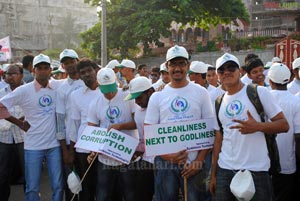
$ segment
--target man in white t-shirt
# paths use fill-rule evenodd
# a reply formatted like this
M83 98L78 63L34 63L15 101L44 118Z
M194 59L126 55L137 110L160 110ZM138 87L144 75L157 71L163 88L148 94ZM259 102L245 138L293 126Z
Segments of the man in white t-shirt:
M249 78L252 80L252 83L267 87L269 89L271 89L269 83L265 83L266 77L264 73L264 65L260 58L251 58L247 63L245 69Z
M170 82L170 77L166 67L165 62L160 65L160 79L151 86L157 91L163 89L164 86Z
M35 56L33 62L35 77L34 81L16 88L13 92L4 97L0 100L1 104L1 115L5 113L5 109L18 105L23 109L26 121L31 125L24 136L25 168L26 190L25 189L26 200L35 201L40 201L40 192L43 194L40 190L40 179L43 161L45 158L48 167L49 175L51 181L52 197L52 201L61 201L63 198L62 161L61 150L56 135L55 126L56 128L55 110L56 104L55 100L56 92L49 83L49 79L51 72L50 59L48 56L41 54Z
M190 65L190 68L188 72L188 75L191 81L192 81L207 89L208 91L209 92L216 88L212 85L210 85L206 79L207 67L208 66L204 63L200 61L192 61Z
M289 81L291 73L288 67L281 63L273 64L269 70L268 74L270 85L272 89L271 94L275 97L288 121L290 128L286 133L277 135L276 139L278 147L280 161L281 167L281 172L278 174L272 175L272 180L275 197L275 200L299 200L300 197L296 198L296 189L297 191L296 182L296 165L295 142L295 138L299 137L300 131L300 108L299 99L287 90L287 84Z
M273 193L272 189L271 178L268 172L270 166L270 162L264 132L270 135L282 132L287 132L290 127L281 109L274 98L266 88L261 86L257 86L257 91L265 112L268 122L262 123L254 106L248 98L246 90L247 86L240 80L239 63L238 59L233 55L226 53L216 60L216 65L217 73L222 84L227 90L223 98L218 115L223 131L221 132L221 128L217 128L213 152L213 157L211 177L210 190L213 195L213 200L237 200L230 190L230 183L236 171L243 170L248 170L252 173L256 191L254 200L261 201L273 200Z
M70 137L71 110L71 105L70 94L75 90L85 85L84 84L83 81L79 79L79 75L76 69L76 65L79 59L78 55L74 50L70 49L64 49L60 54L60 60L62 68L66 71L68 77L64 79L60 85L57 90L56 103L56 111L57 125L56 132L58 141L59 140L62 150L64 166L64 177L66 189L65 187L65 193L66 201L71 200L72 194L69 190L66 185L67 177L71 170L73 169L72 164L72 160L69 153Z
M287 85L288 89L291 93L295 94L299 92L300 92L300 74L299 76L300 69L299 71L300 65L300 58L298 58L294 60L292 64L292 71L294 75L294 79Z
M70 106L69 110L70 116L69 132L70 136L70 145L69 152L71 156L71 160L75 158L74 163L76 170L76 172L79 176L81 180L89 166L87 159L90 151L77 148L75 153L74 149L75 144L80 137L82 132L87 125L87 116L89 105L92 101L98 97L101 93L98 87L97 74L99 67L96 63L88 59L82 59L77 63L76 68L81 80L85 83L85 86L73 91L70 95L69 102ZM90 168L84 179L82 183L82 190L79 194L80 201L88 201L95 200L96 194L96 173L97 167L95 162Z
M104 68L98 71L97 78L102 93L91 102L89 106L87 120L89 126L97 126L102 128L106 128L109 130L113 128L138 139L135 121L134 121L133 117L136 106L133 100L129 101L124 101L124 98L128 95L128 91L125 91L117 87L115 74L113 70L109 68ZM97 180L97 184L96 201L102 201L113 200L114 193L116 195L115 186L119 187L124 201L138 201L137 182L137 174L133 163L126 165L109 157L99 153L98 159Z
M198 85L187 80L187 73L189 69L189 57L188 53L184 47L175 45L167 51L166 60L166 66L170 76L171 82L165 86L163 90L152 94L149 101L145 119L145 124L160 124L173 122L198 120L206 118L213 118L214 116L210 98L206 89ZM183 194L185 189L189 200L189 201L200 200L204 200L205 193L205 181L206 173L204 170L204 162L208 149L204 149L204 150L188 152L185 150L175 153L157 156L155 158L155 167L156 171L155 178L155 200L178 200L179 188ZM184 188L184 178L187 179L187 189Z
M125 100L135 100L135 102L138 106L134 114L134 120L135 120L139 135L139 144L136 153L136 157L142 156L142 160L138 161L138 189L140 200L147 201L152 201L154 192L154 180L153 157L148 157L144 155L145 150L144 133L143 129L144 127L144 121L146 113L149 100L151 96L155 91L152 85L151 80L145 77L140 76L133 79L129 84L129 92L131 93L126 96Z

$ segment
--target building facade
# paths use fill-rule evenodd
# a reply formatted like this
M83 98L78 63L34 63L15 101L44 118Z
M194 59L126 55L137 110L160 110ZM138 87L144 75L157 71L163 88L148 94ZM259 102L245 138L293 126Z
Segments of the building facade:
M98 20L96 7L93 7L88 4L84 3L84 0L0 0L0 25L1 27L0 38L10 36L12 50L14 58L29 52L35 53L50 48L67 48L79 46L80 42L78 35L79 33L92 27Z

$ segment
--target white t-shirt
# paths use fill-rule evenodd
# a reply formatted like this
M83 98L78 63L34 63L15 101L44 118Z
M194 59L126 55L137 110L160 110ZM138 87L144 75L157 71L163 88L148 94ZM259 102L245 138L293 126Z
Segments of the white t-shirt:
M209 92L209 93L212 103L213 108L215 108L215 102L217 98L225 93L226 91L221 88L221 85L219 86L213 90Z
M70 144L70 129L69 125L71 124L71 101L70 96L73 91L85 86L84 82L81 80L73 80L69 78L66 78L61 84L57 90L56 110L57 113L66 115L65 116L65 124L66 140L66 144Z
M139 151L145 151L144 130L143 132L144 125L144 121L146 114L147 109L146 108L142 108L138 106L137 105L136 110L134 116L134 120L135 120L138 131L139 137L139 141L140 141L139 145L137 149ZM146 154L143 155L143 160L148 161L146 162L154 163L154 157L152 156L146 156Z
M124 91L118 87L118 91L114 98L110 100L106 99L104 95L102 94L92 101L89 106L87 121L97 125L102 128L107 128L113 124L123 123L133 121L133 116L132 116L135 111L136 105L133 100L128 101L124 101L124 98L128 95L129 91ZM112 166L120 165L123 164L115 160L104 155L99 155L98 160L104 164ZM122 130L120 131L129 135L138 139L137 129L133 130Z
M23 110L26 119L31 126L29 130L25 133L24 138L24 149L29 150L41 150L48 149L59 146L59 144L56 138L56 119L55 112L56 102L55 104L56 96L56 91L51 88L42 88L36 92L34 85L35 82L31 82L17 88L12 92L6 96L1 99L0 101L6 108L10 108L18 104Z
M282 109L285 116L289 124L290 128L287 133L282 133L277 135L276 139L278 147L281 167L281 174L293 174L296 170L295 146L294 133L300 133L300 108L299 99L290 92L286 90L272 90L271 93L277 101Z
M80 125L78 130L73 130L72 126L69 135L70 133L70 138L73 142L77 142L77 141L81 135L84 129L87 125L87 117L89 105L92 101L101 95L100 89L98 88L94 90L92 90L89 88L85 86L84 86L79 89L72 92L70 96L71 104L70 110L71 116L71 121L74 120L78 120L80 121ZM89 153L90 151L77 148L76 147L76 152L83 153Z
M159 124L175 122L189 121L202 119L207 118L213 118L214 116L213 110L211 105L211 101L207 90L199 85L191 82L186 86L181 88L172 88L168 83L162 91L156 92L152 94L149 101L145 119L145 124ZM192 161L196 159L198 151L189 152L189 161Z
M288 90L293 94L295 94L299 92L300 92L300 81L295 78L294 77L293 81L290 82L287 86Z
M260 132L256 132L252 134L243 135L236 129L230 129L229 127L237 123L233 122L232 119L237 119L244 120L248 119L247 110L248 110L256 121L261 122L260 118L254 106L249 99L246 92L247 84L241 90L233 95L228 95L226 91L219 110L219 119L223 128L223 138L221 150L219 157L218 163L221 168L232 170L236 170L245 169L255 171L268 171L270 166L270 162L264 133ZM281 110L275 99L267 88L259 86L257 90L266 115L266 119L270 119L277 115Z

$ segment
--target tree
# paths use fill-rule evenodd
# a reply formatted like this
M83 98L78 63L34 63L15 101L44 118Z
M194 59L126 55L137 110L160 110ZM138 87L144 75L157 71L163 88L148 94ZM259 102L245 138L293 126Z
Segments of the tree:
M238 17L248 21L249 16L241 0L211 0L207 1L193 0L112 0L107 3L107 39L108 49L114 49L116 48L120 50L122 57L134 57L128 53L130 49L136 49L138 43L142 43L144 47L144 53L149 54L149 43L154 42L158 45L160 36L169 37L171 33L169 29L172 21L180 22L183 24L190 23L198 27L207 29L212 25L216 25L222 23L228 23L238 18ZM81 34L83 41L82 47L90 51L92 56L100 57L100 53L99 49L101 46L101 24L98 23L95 27ZM100 5L100 0L84 0L88 3L91 3L95 5ZM98 52L93 52L96 48Z

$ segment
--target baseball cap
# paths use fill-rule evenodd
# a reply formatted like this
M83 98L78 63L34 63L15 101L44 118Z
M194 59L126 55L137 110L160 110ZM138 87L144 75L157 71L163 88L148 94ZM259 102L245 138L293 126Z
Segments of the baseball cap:
M298 58L294 60L292 64L292 68L295 69L299 68L300 66L300 58Z
M189 55L187 51L184 47L176 45L168 49L166 56L166 61L168 61L177 57L182 57L186 59L189 59Z
M275 62L281 62L281 59L278 57L273 57L272 60L273 64Z
M102 93L105 94L112 92L116 92L117 90L116 77L115 73L112 69L108 68L103 68L99 70L97 74L97 80L99 84L99 87Z
M272 82L280 84L284 84L288 83L291 75L291 73L288 67L285 65L281 63L274 63L270 68L268 72L268 77Z
M67 181L68 186L71 192L75 194L77 194L82 190L82 186L80 182L79 176L77 175L72 171L68 176Z
M115 67L120 65L120 63L115 59L110 61L109 62L105 67L108 68L114 69Z
M121 68L125 68L123 67L135 69L136 67L135 63L131 60L125 59L123 59L120 65L119 65L115 67Z
M167 72L168 72L166 67L165 62L161 64L160 67L160 72L164 71Z
M249 201L252 199L256 191L255 188L254 182L250 171L248 170L241 170L237 172L232 179L230 185L230 189L233 194L238 200Z
M45 62L43 63L46 63L51 64L50 59L47 55L42 54L38 54L40 55L35 56L33 60L33 66L35 67L37 64Z
M264 69L269 69L273 63L269 61L270 62L268 62L264 65Z
M239 62L237 58L237 57L234 56L234 55L227 53L224 54L216 60L216 69L220 68L222 65L230 61L236 63L238 66L239 68L240 66Z
M53 70L52 73L53 74L61 73L65 73L65 69L63 69L61 65L60 65L57 70Z
M207 69L208 67L204 62L198 61L192 61L190 65L190 68L188 73L190 74L193 73L200 73L202 74L207 73Z
M62 63L64 58L70 58L77 59L79 58L77 53L72 49L64 49L60 54L60 62Z
M127 95L124 100L131 100L136 98L140 96L143 92L152 87L151 81L147 78L143 76L139 76L141 77L137 77L131 80L129 84L129 90L130 94Z

